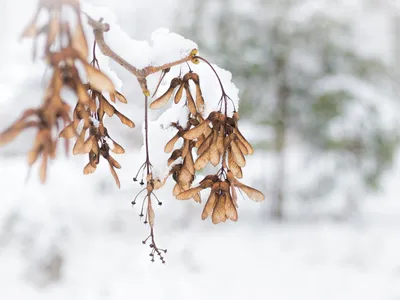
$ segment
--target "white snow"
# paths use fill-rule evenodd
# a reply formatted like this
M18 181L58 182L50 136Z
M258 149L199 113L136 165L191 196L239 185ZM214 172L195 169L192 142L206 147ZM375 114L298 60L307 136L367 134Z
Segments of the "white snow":
M239 222L214 226L209 221L201 221L200 216L203 205L192 202L174 200L171 194L173 184L170 180L156 195L164 202L162 207L156 207L156 235L160 246L168 249L166 265L150 263L149 248L140 242L148 235L148 229L138 220L139 208L131 208L130 202L141 187L131 181L144 159L142 140L137 138L143 129L137 119L133 118L137 129L127 131L110 122L110 136L121 135L115 140L126 148L126 154L115 156L122 166L118 172L123 189L117 189L105 163L101 163L95 174L84 176L82 170L87 160L86 156L70 156L68 161L61 152L56 160L50 164L48 182L44 186L39 183L37 166L33 167L27 184L26 152L31 145L32 133L23 135L12 144L0 150L0 299L58 300L139 299L269 299L280 300L303 299L311 300L330 299L346 300L361 299L400 299L400 249L399 160L398 156L393 171L386 176L384 182L385 194L365 196L359 216L350 220L333 220L327 214L344 209L335 194L319 206L301 202L289 203L287 207L289 221L280 224L265 221L266 206L270 203L258 204L240 197ZM7 29L1 34L0 63L0 130L4 128L26 108L41 102L44 64L30 62L30 42L17 43L16 37L32 14L33 1L14 0L6 3L0 14L0 26ZM120 18L147 21L144 25L138 21L133 31L142 34L140 24L146 32L156 23L168 23L172 15L164 1L123 2L92 0L118 9L118 17L105 8L85 6L85 10L94 18L103 17L112 27L105 39L124 57L140 68L185 56L194 43L164 29L157 30L150 38L151 42L132 40L117 23ZM188 110L171 102L163 110L151 112L150 133L151 159L160 175L166 173L165 162L169 155L163 153L164 144L175 134L168 124L172 119L185 124ZM270 194L269 174L273 171L274 157L257 149L256 154L248 159L243 181ZM215 76L204 62L190 67L199 74L204 97L208 104L205 115L215 108L221 95ZM300 186L313 179L312 171L310 177L302 176L301 170L310 167L299 162L311 151L298 144L288 153L291 181ZM138 89L126 94L129 104L118 106L122 113L141 114L143 98ZM265 134L266 128L255 128L251 122L240 121L243 134L253 143ZM217 68L228 94L238 107L238 90L232 82L230 73ZM101 65L120 89L120 70L98 52ZM173 68L161 85L158 96L168 88L170 80L180 72L179 68ZM330 160L318 159L314 165L316 174L322 169L334 169ZM350 174L341 173L345 189L351 189L356 182ZM395 110L383 103L380 113L394 118ZM373 92L359 87L356 92L365 91L365 101L373 101ZM154 90L159 74L149 77L149 87ZM138 84L133 77L130 82L124 80L124 89ZM181 46L176 54L176 41ZM188 68L182 65L182 75ZM62 266L57 274L57 263ZM151 9L151 16L144 14ZM383 124L391 127L391 121Z

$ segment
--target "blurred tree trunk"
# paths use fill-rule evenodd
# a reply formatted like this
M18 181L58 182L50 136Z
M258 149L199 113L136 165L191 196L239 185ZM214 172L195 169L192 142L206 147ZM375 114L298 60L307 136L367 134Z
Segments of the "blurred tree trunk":
M274 140L276 159L276 174L274 187L275 189L275 196L273 200L271 213L273 218L278 220L282 219L284 214L283 207L285 201L286 167L287 130L289 98L289 91L285 68L286 68L286 58L280 54L276 61L276 72L278 80L277 87L277 101L275 113L276 119L277 121L274 129L275 133L275 142Z
M398 83L400 79L400 15L396 14L393 14L392 20L393 18L394 36L394 52L396 79Z

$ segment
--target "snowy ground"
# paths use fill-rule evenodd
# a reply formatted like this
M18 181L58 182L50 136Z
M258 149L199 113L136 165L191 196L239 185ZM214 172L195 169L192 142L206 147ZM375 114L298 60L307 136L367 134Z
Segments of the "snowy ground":
M129 181L131 177L129 168L125 168L121 175L123 187L122 191L117 191L106 169L91 177L81 175L80 158L69 161L61 159L52 164L50 180L46 186L39 185L33 171L30 182L24 185L26 167L23 159L1 158L0 162L1 170L1 206L0 265L1 299L124 299L142 296L151 299L261 299L269 298L278 299L400 299L400 242L399 238L400 214L394 199L371 199L362 216L348 222L336 222L325 219L312 222L293 219L281 224L260 221L260 206L244 198L240 203L240 222L214 226L200 220L201 207L194 203L177 201L168 195L170 186L160 195L164 202L164 207L157 209L157 234L160 245L168 248L167 264L151 263L148 254L150 249L140 243L148 231L138 219L138 210L129 206L136 189ZM120 162L124 166L135 166L134 153ZM56 266L48 269L49 260ZM57 257L61 257L62 262L57 266ZM395 195L395 184L391 192ZM59 279L57 274L58 266L60 270Z

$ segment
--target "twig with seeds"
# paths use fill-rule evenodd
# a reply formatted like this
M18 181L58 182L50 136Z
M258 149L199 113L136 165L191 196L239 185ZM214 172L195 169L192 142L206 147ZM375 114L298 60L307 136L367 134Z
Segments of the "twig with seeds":
M109 57L135 76L137 79L141 87L143 92L146 96L150 96L150 93L148 89L147 84L146 77L157 72L168 69L186 62L192 61L194 56L197 54L197 50L193 49L189 55L176 61L164 64L160 66L149 66L142 69L139 69L132 65L111 49L105 41L104 36L104 32L108 32L110 29L110 25L106 23L103 23L103 18L97 21L92 18L86 13L85 13L88 19L88 23L93 29L94 37L101 51L104 55Z

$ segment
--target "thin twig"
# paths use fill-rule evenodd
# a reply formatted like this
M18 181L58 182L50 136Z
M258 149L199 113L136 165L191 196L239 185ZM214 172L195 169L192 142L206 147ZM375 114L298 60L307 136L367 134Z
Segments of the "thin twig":
M144 120L145 124L145 145L146 157L146 161L147 175L151 174L150 173L150 166L149 149L149 145L148 143L149 139L148 128L148 96L145 96L145 115Z
M105 56L109 57L135 76L137 79L141 87L143 92L146 96L150 96L147 86L146 77L152 74L193 60L193 58L197 52L197 50L193 49L189 55L179 60L161 65L162 66L149 66L142 69L138 69L125 60L119 55L112 50L105 41L104 36L104 32L108 32L110 28L109 24L101 22L104 20L96 21L87 14L86 14L89 24L93 29L94 36L98 46L100 50Z

